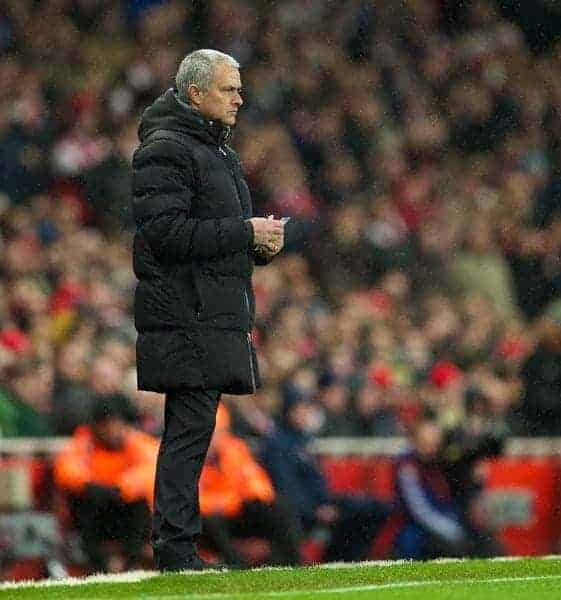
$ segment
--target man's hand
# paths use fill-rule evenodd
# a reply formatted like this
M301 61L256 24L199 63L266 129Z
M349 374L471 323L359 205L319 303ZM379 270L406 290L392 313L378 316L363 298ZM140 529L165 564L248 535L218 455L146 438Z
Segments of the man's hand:
M266 252L272 255L277 253L282 249L284 242L284 224L279 220L272 218L255 217L249 220L252 224L254 233L254 247L259 253Z
M284 245L284 240L280 246L272 247L265 245L256 246L254 249L255 254L267 260L271 259L277 254L281 251Z

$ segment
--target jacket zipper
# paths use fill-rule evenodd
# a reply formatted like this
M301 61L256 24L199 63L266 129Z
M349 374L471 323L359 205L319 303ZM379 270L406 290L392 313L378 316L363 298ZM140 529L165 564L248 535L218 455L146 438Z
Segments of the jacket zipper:
M239 187L238 180L235 172L227 153L220 144L218 147L219 152L226 161L228 170L233 180L236 192L238 203L242 216L244 216L244 208L242 202L242 195Z
M193 282L196 295L196 299L197 303L196 310L195 314L196 320L201 320L201 316L204 309L203 299L202 294L199 288L197 273L193 268Z
M251 333L247 331L247 337L246 337L249 359L249 364L251 376L251 380L253 393L256 393L256 384L255 369L251 344ZM236 176L229 162L227 153L220 144L218 148L220 154L226 159L228 168L234 181L237 197L241 212L243 213L243 208L241 202L241 196ZM249 301L247 293L247 289L244 288L244 295L246 307L249 319L250 312Z
M252 387L254 394L256 390L256 384L255 371L253 359L253 355L251 347L251 336L250 332L247 332L247 341L249 357L249 363L251 375ZM244 288L244 296L247 310L248 314L248 319L250 312L249 305L249 301L247 293L247 289Z

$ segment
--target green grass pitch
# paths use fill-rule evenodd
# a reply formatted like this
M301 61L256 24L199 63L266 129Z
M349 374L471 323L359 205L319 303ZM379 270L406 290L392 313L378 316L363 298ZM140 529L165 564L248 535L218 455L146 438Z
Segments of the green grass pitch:
M290 600L343 600L353 598L360 600L526 600L561 600L561 558L554 557L546 559L492 560L374 563L323 566L294 569L261 569L241 571L171 574L162 576L149 572L128 573L128 581L120 581L109 576L83 580L73 580L71 585L58 584L54 585L0 585L0 599L21 600L119 600L124 599L147 600L229 600L285 599Z

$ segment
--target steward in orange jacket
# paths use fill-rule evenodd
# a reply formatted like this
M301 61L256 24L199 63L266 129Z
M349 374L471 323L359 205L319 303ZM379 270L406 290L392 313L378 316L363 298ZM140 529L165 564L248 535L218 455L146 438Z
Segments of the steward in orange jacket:
M230 419L226 408L221 404L218 410L216 427L202 473L199 486L199 498L202 517L218 514L231 518L241 515L244 503L255 501L270 505L275 502L275 492L268 474L257 462L248 444L242 439L232 434L229 428Z
M79 426L68 443L56 458L54 469L56 483L63 489L79 496L85 491L87 484L117 488L121 499L126 503L143 500L152 508L155 471L158 449L158 442L155 438L122 423L123 444L119 449L108 448L99 441L91 426Z
M299 563L299 533L296 521L284 505L278 502L272 483L266 471L260 466L248 444L230 431L230 419L227 409L221 404L218 409L216 427L202 472L199 487L199 498L203 527L203 537L219 552L226 563L235 566L245 566L244 559L239 556L233 543L233 537L262 536L271 540L271 563L282 565Z
M95 571L107 571L106 556L101 543L109 538L121 541L127 561L127 568L138 566L143 544L147 537L150 513L153 503L154 482L158 450L158 440L126 424L117 407L111 404L109 398L100 397L94 406L91 424L78 427L71 439L54 460L54 476L56 484L68 493L72 514L81 535L84 548Z

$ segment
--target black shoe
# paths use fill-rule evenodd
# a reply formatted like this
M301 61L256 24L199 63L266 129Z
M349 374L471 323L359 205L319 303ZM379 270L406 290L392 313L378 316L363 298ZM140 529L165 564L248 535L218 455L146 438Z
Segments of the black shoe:
M184 570L204 571L209 570L225 571L229 569L225 564L218 562L209 562L203 559L199 556L195 555L187 564L183 569Z
M195 555L184 562L171 565L168 565L160 563L158 566L159 571L162 572L193 571L208 571L206 570L224 571L229 570L227 566L221 563L212 563L204 560L197 555Z

